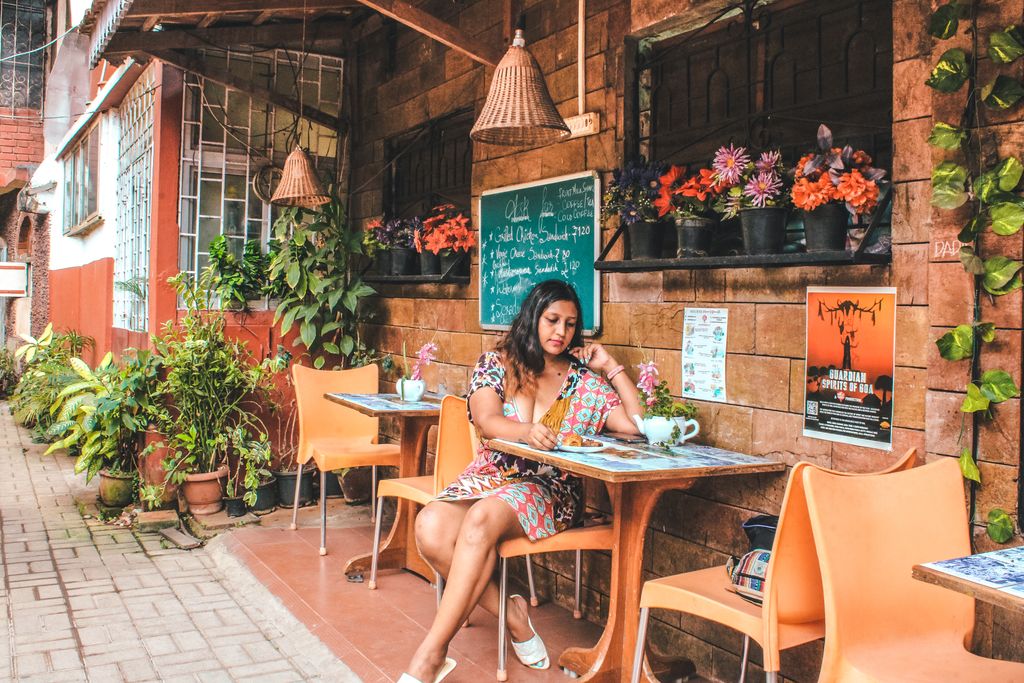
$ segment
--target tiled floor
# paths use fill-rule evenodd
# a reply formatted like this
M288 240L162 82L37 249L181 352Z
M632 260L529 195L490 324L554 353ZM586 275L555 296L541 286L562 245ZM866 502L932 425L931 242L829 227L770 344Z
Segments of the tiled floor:
M330 554L322 559L318 554L319 530L314 527L301 528L296 532L281 528L249 528L237 530L224 539L226 549L245 564L268 589L366 683L388 682L396 680L431 622L435 607L435 592L430 584L411 573L390 571L380 573L377 590L369 591L365 583L348 583L342 571L347 558L371 550L372 530L368 525L329 530L328 545ZM479 608L471 618L471 626L461 630L454 640L449 655L458 660L458 667L445 683L480 683L494 680L497 661L496 620ZM570 613L554 605L542 605L532 611L532 619L554 659L565 647L595 643L601 628L587 622L573 620ZM509 681L568 681L555 662L548 672L528 671L515 660L510 648Z

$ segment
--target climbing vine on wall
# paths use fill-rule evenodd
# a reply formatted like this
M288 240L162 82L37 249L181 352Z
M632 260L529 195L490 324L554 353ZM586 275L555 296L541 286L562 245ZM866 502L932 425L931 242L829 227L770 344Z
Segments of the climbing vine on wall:
M942 53L925 84L941 93L956 93L967 85L966 102L959 122L936 121L927 142L932 146L953 152L954 159L941 162L932 170L932 205L950 211L970 206L970 216L959 234L961 264L974 278L973 319L947 332L935 342L943 359L953 362L970 360L970 378L960 410L973 421L971 443L962 447L959 460L963 476L970 481L973 520L976 490L983 482L977 465L979 424L983 420L997 420L996 405L1021 394L1010 374L1000 368L981 372L981 348L998 337L995 324L981 320L983 296L993 301L1024 286L1024 263L998 253L998 241L986 242L986 248L994 253L981 253L980 236L987 230L998 236L1014 236L1024 227L1024 198L1020 193L1024 165L1014 156L999 159L995 136L984 132L986 109L1005 110L1016 106L1024 96L1024 83L1001 72L983 84L978 79L978 62L986 57L997 65L1007 65L1024 56L1024 29L1015 25L979 37L977 15L979 3L950 2L937 8L930 18L927 31L939 41L955 37L964 23L963 33L970 36L971 51L955 47ZM995 507L987 513L987 533L995 542L1006 543L1014 534L1013 522L1005 511Z

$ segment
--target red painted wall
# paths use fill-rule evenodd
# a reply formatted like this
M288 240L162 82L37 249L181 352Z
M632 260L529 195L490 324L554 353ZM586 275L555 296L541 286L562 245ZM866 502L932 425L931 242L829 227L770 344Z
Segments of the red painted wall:
M95 338L95 349L83 353L83 360L94 365L107 352L113 350L113 258L105 258L82 266L49 271L50 317L56 330L74 329L80 333Z

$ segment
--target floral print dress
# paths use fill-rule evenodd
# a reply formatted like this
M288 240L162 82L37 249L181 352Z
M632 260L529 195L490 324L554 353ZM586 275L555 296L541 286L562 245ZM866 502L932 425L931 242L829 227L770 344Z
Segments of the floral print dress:
M580 517L583 488L582 479L551 466L489 448L483 441L474 460L461 475L435 498L441 501L476 500L495 495L516 510L519 522L530 539L537 540L553 535L574 525ZM607 381L596 373L573 363L556 399L571 397L559 433L560 438L572 433L587 437L600 431L612 410L621 405L621 400ZM503 402L504 416L521 422L529 422L531 417L519 415L515 403L505 399L505 369L499 353L491 351L480 357L470 382L469 395L485 387L493 388Z

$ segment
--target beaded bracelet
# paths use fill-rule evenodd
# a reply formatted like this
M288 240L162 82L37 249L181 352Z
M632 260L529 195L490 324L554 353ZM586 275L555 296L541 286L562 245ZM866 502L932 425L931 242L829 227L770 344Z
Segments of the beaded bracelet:
M624 365L620 364L607 373L606 376L607 381L611 382L614 377L618 374L624 371Z

